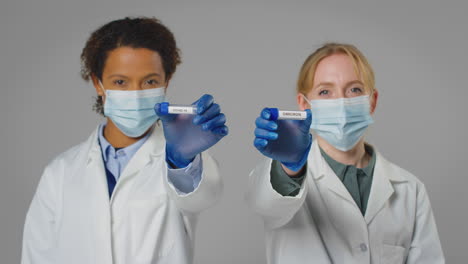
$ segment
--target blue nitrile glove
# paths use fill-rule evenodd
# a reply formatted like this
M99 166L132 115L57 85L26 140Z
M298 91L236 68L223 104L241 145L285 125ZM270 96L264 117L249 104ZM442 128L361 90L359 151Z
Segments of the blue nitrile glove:
M275 160L279 161L288 168L294 171L300 170L305 164L311 147L312 137L310 133L310 127L312 119L312 115L310 109L307 109L307 118L304 120L271 120L271 113L269 108L264 108L261 112L260 116L256 119L256 124L254 146L264 155Z
M155 105L155 111L162 121L166 142L166 160L171 164L179 168L185 167L192 162L196 155L204 151L214 145L221 139L228 134L228 128L225 124L226 118L224 114L220 112L221 110L219 105L215 103L211 95L205 94L198 100L191 105L197 106L197 111L196 115L177 114L163 114L159 103Z

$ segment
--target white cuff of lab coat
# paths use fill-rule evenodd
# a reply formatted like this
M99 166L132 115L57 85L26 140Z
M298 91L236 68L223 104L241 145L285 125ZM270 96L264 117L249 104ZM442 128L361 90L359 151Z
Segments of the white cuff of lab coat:
M167 164L168 170L168 179L170 184L173 185L179 195L182 194L187 194L193 192L197 188L201 181L202 175L202 160L199 153L192 162L184 168L180 168L176 169L171 168L169 164Z

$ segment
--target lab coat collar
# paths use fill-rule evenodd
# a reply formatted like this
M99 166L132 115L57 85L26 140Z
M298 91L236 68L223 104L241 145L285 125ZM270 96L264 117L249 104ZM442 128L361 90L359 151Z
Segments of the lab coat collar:
M367 223L370 223L377 214L384 206L387 201L394 192L393 184L402 183L408 180L398 172L396 166L388 161L373 147L373 148L376 153L376 161L370 195L365 215L364 217ZM317 141L313 141L312 148L308 158L309 170L313 178L317 181L323 181L329 189L344 199L347 200L355 205L357 210L359 210L348 190L328 165L322 156Z
M352 197L344 185L339 178L329 166L321 154L318 142L314 139L308 159L308 168L311 174L316 181L321 181L333 192L342 198L348 201L357 207Z
M408 181L401 173L396 166L388 161L377 151L377 157L375 166L373 179L367 207L365 215L365 219L368 224L371 222L378 213L385 205L395 191L393 186L400 183L404 183Z
M153 157L160 155L165 152L165 140L161 122L159 120L154 126L149 137L146 141L135 154L126 167L122 173L121 178L125 174L129 173L133 173L135 169L140 169ZM86 142L89 147L87 164L89 165L92 161L102 160L101 148L98 141L99 125ZM146 152L150 155L145 155Z

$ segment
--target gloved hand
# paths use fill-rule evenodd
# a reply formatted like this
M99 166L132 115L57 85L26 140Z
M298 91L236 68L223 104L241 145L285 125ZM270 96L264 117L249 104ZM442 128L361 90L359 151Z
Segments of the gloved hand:
M159 103L155 105L155 111L162 121L166 142L166 160L179 168L185 167L194 159L196 155L211 147L228 134L228 128L225 124L226 118L224 114L220 112L220 106L215 103L211 95L205 94L198 100L191 105L197 106L197 111L196 115L177 114L163 114Z
M279 161L288 168L294 171L298 171L303 167L307 160L308 154L311 147L312 137L310 133L310 127L312 119L312 115L310 109L307 109L307 118L304 120L271 120L271 113L269 108L264 108L261 112L260 116L256 119L256 124L254 146L264 155L275 160Z

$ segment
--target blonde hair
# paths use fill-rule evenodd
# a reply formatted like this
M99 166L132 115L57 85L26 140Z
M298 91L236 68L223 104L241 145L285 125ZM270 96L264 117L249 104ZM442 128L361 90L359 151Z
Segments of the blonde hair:
M374 74L371 66L364 55L354 46L349 44L335 43L326 43L307 58L301 68L297 84L297 92L306 95L312 89L314 81L314 76L318 65L322 59L335 54L347 54L352 59L356 73L364 85L365 92L371 94L375 91L375 83Z

